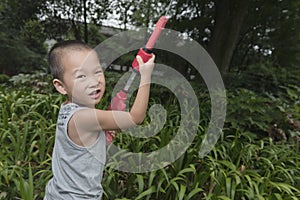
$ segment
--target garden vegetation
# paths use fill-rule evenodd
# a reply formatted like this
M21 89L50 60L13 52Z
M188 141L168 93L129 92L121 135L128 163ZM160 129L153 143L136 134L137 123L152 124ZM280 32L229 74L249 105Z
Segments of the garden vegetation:
M195 82L191 82L199 99L199 107L201 115L198 131L193 143L181 157L173 163L167 163L165 167L156 171L145 173L128 173L117 171L111 166L106 167L103 181L103 185L105 193L103 199L198 199L300 199L300 101L299 97L300 87L293 85L288 85L279 87L276 94L268 92L262 93L242 87L237 80L234 86L226 90L228 99L226 123L221 136L212 151L203 158L199 157L200 146L209 123L210 107L210 102L208 93L204 87ZM60 104L66 99L53 90L49 75L37 72L31 75L20 74L11 78L0 86L0 105L1 109L0 126L0 199L42 199L44 194L44 188L51 175L51 158L54 140L55 127ZM167 144L175 133L180 122L180 110L177 102L172 94L168 89L153 85L150 104L162 104L169 114L162 130L156 135L146 139L138 139L122 134L117 135L115 142L120 147L134 152L155 150ZM108 72L107 79L112 81L104 98L109 100L114 83L121 74L114 72ZM151 123L148 115L144 123ZM108 107L104 104L99 106Z

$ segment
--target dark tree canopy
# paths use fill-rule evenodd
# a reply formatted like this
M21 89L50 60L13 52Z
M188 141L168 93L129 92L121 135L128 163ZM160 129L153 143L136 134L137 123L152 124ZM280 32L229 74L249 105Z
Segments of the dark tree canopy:
M201 1L195 0L173 0L168 13L170 17L167 27L185 33L205 47L219 68L222 73L245 69L250 65L258 63L272 63L272 65L286 68L299 66L300 36L299 1L279 0L264 1L260 0L205 0ZM2 56L0 60L0 68L2 73L15 73L27 69L31 70L36 69L43 63L42 58L46 52L44 41L48 39L59 40L69 38L84 40L95 44L106 38L97 32L101 27L103 20L109 21L113 19L118 22L118 28L125 30L137 26L153 27L160 16L165 14L170 2L169 0L122 0L118 1L112 0L105 1L101 0L70 0L66 1L60 0L40 0L28 1L7 0L0 3L1 19L0 27L1 31L0 39ZM177 67L180 72L186 71L188 67L183 64Z

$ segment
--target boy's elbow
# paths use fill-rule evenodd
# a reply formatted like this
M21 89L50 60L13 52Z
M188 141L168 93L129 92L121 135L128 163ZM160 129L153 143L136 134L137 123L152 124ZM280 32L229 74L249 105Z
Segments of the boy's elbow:
M144 120L144 118L136 121L135 120L135 124L138 125L142 124Z
M135 126L142 124L144 120L145 116L144 115L142 116L132 116L132 120Z
M144 118L140 119L133 119L133 122L135 126L142 124L144 120Z

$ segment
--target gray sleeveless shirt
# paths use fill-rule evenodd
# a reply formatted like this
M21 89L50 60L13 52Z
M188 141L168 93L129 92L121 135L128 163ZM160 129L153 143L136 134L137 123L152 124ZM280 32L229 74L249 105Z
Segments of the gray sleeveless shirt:
M106 157L106 143L105 136L103 131L99 131L99 136L95 143L88 147L83 147L75 144L69 137L67 131L68 122L75 112L81 109L88 109L72 103L61 106L59 113L57 124L54 148L52 158L52 166L53 178L47 183L46 190L45 199L50 200L81 200L85 199L94 200L98 200L102 197L103 191L101 183Z

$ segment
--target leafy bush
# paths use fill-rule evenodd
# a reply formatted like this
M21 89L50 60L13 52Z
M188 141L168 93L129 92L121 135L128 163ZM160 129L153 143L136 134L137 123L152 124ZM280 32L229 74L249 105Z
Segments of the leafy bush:
M10 77L4 74L0 74L0 83L4 83L8 82L9 78Z
M268 136L268 126L276 123L281 127L287 125L285 132L298 130L286 121L286 113L292 113L292 118L296 123L299 118L299 97L295 94L299 93L299 87L290 86L283 89L282 98L272 94L262 95L246 89L228 91L228 113L225 127L218 142L212 151L201 160L198 155L210 115L208 91L197 88L200 100L201 118L197 135L193 143L181 157L173 163L168 163L161 169L153 172L132 174L114 170L112 166L106 166L103 179L104 199L214 199L300 199L300 156L299 143L292 140L284 140L277 142ZM43 76L37 74L28 76L21 75L12 79L12 87L6 87L0 86L0 140L1 144L0 155L0 199L42 199L46 183L51 177L51 157L54 140L55 126L60 104L66 99L53 91L48 84L37 88L33 85L38 83L41 79L31 82L34 78ZM161 133L149 138L140 140L124 135L119 135L114 142L123 148L135 151L151 151L166 145L179 126L180 112L177 102L172 94L165 89L154 86L151 97L150 104L162 103L169 115ZM118 75L113 73L108 73L109 80L105 99L108 103L113 86L118 79L109 79ZM100 107L106 107L107 103L102 103ZM145 123L150 123L148 116ZM160 94L165 95L163 100Z
M36 198L43 193L45 185L45 181L50 179L51 173L50 169L52 148L54 140L55 125L60 103L64 99L56 94L40 94L24 90L17 91L11 90L0 91L1 100L0 98L1 116L0 120L1 146L0 155L1 159L0 166L0 193L4 199L13 199L19 195L24 199L31 199Z
M50 93L52 92L54 87L52 85L52 76L44 72L38 71L34 72L36 73L30 74L25 74L21 73L10 78L11 86L15 88L21 89L22 88L26 90L30 89L31 90L40 93L46 93L44 94Z
M277 95L282 91L280 87L290 85L296 85L300 82L300 78L296 75L299 74L299 69L295 68L294 69L281 67L276 67L271 63L267 63L263 64L257 64L249 66L243 70L235 72L231 72L223 76L227 87L232 88L242 88L250 90L262 94L266 92L271 93Z

